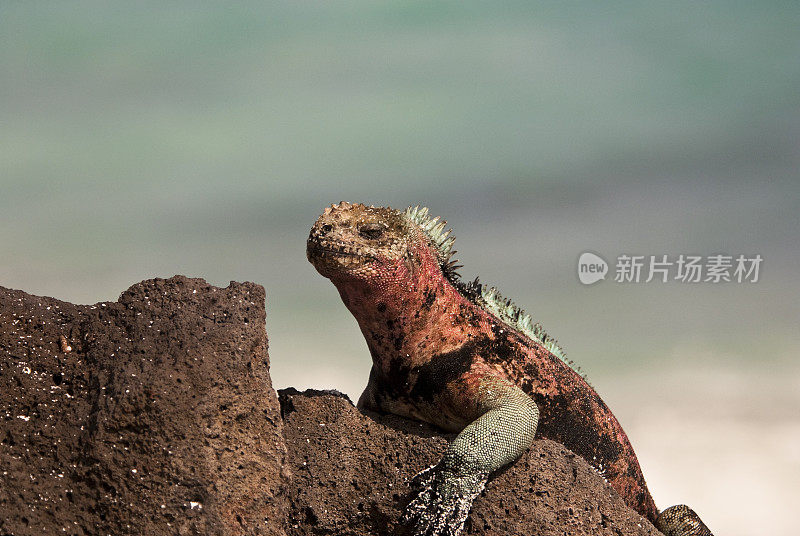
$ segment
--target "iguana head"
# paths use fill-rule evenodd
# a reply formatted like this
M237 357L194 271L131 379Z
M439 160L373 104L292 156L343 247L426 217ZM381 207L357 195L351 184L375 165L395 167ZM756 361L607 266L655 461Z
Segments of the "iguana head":
M456 261L452 259L454 238L445 228L445 222L429 216L427 208L413 207L400 211L385 207L375 207L341 202L325 209L312 228L307 243L307 257L317 270L336 285L345 303L357 317L374 315L394 305L398 311L403 311L403 301L410 296L420 297L425 291L445 281L453 285L462 296L508 325L541 343L554 354L566 361L563 351L538 323L534 323L529 315L500 294L496 289L475 281L463 283L458 274Z
M378 207L342 202L328 207L319 217L312 228L307 243L307 258L322 275L336 281L384 281L387 274L395 271L409 261L410 246L415 234L410 231L409 223L402 213L390 208Z

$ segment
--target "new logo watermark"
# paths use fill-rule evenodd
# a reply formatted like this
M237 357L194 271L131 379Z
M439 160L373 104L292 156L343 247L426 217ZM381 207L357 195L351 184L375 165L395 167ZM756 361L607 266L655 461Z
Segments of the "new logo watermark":
M602 257L590 252L585 252L580 255L578 262L578 277L582 284L590 285L600 280L604 279L608 271L608 264Z
M616 258L614 282L620 283L661 282L677 281L683 283L720 283L724 282L755 283L759 280L759 271L763 259L760 254L750 256L717 254L705 256L684 254L674 255L634 255L622 254ZM578 278L582 284L590 285L606 278L610 266L601 256L591 252L584 252L578 258Z

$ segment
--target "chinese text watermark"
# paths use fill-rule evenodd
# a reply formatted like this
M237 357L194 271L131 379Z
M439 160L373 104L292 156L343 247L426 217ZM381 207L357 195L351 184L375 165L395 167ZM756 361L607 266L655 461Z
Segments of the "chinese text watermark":
M717 254L705 256L684 254L674 255L634 255L622 254L617 257L614 269L614 281L618 283L643 283L677 281L683 283L719 283L723 282L756 283L759 279L759 271L763 259L760 254L747 256L742 254L734 255ZM589 285L605 278L609 271L609 264L599 255L589 252L583 252L578 259L578 276L581 283Z

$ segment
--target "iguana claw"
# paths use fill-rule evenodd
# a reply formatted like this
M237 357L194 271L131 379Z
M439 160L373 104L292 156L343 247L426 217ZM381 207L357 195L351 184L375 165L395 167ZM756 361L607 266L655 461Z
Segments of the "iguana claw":
M412 527L412 535L417 536L458 536L462 530L474 501L484 488L488 478L488 473L471 473L461 474L442 468L438 465L424 470L412 478L411 485L417 496L410 502L402 518L401 522Z

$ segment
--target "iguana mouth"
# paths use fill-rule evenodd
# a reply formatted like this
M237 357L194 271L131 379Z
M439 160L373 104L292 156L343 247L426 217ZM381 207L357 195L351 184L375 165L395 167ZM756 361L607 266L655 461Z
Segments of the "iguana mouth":
M359 251L356 249L341 243L332 243L330 242L322 243L315 241L309 241L307 247L309 254L319 257L337 256L366 259L373 259L373 256Z

